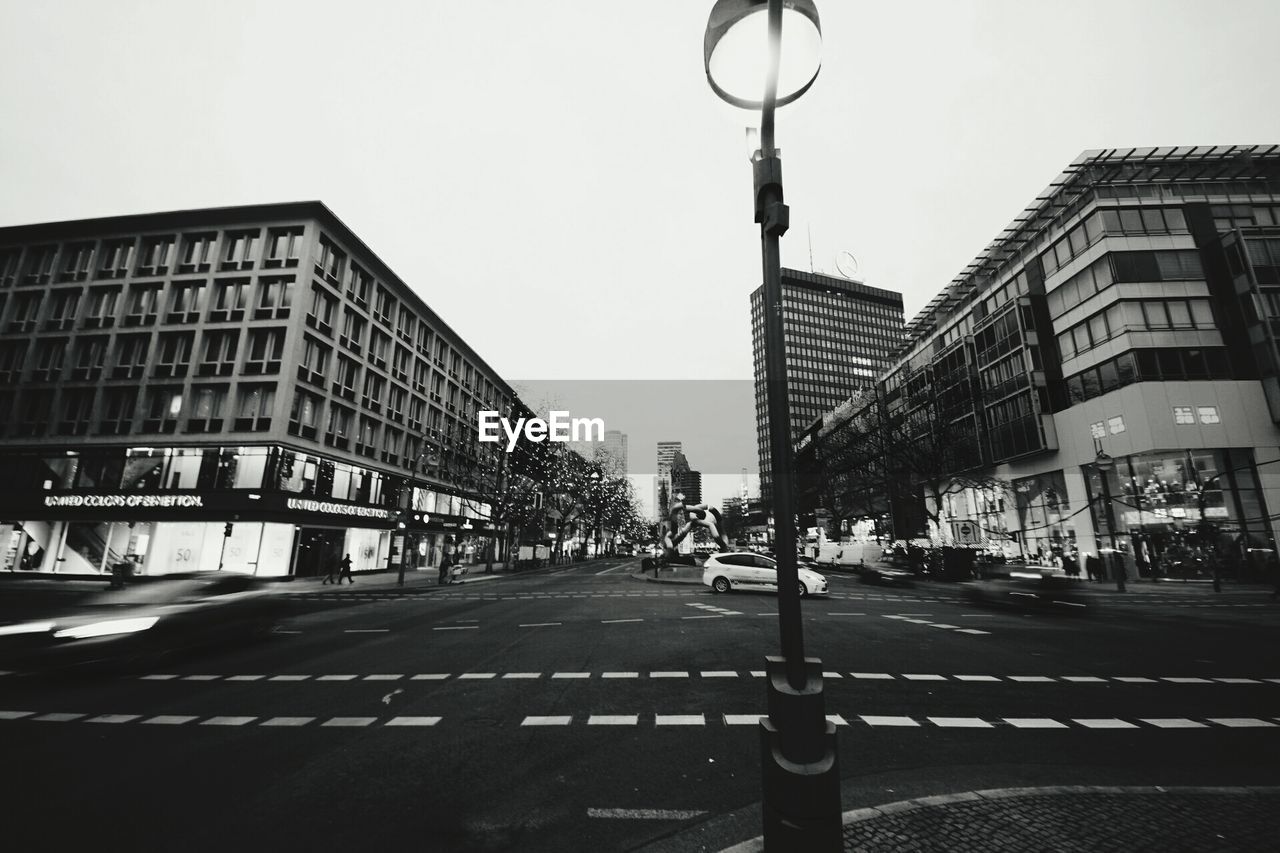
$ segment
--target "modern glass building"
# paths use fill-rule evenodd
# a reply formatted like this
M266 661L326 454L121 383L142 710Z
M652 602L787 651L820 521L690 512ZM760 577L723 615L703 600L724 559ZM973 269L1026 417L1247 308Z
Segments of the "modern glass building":
M1274 566L1280 479L1280 145L1098 150L1081 154L1019 217L907 325L908 341L879 380L876 403L886 424L909 422L913 412L924 412L952 438L951 485L934 512L934 540L953 541L959 524L980 531L983 544L1032 559L1056 554L1121 553L1132 576L1221 573L1260 576Z
M901 293L871 287L853 280L783 268L781 275L791 440L796 440L817 418L849 398L855 391L871 386L889 364L889 356L902 344L903 310ZM751 295L753 362L758 454L762 496L769 499L772 483L767 410L762 284Z
M510 387L335 215L319 201L160 213L0 228L0 461L8 481L0 496L0 569L93 575L129 559L145 574L217 568L266 575L312 575L348 552L356 570L432 564L448 535L455 537L461 554L478 551L490 530L483 498L454 481L458 466L441 464L471 454L478 408L506 411L519 403ZM395 512L404 507L415 513L405 533L393 536Z

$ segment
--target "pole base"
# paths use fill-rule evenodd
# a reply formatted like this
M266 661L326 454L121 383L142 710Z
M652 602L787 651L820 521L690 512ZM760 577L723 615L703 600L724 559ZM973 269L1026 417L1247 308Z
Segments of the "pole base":
M760 720L762 768L764 848L768 851L810 851L817 853L836 853L843 850L839 772L835 725L826 719L820 660L805 658L806 684L796 689L787 681L784 657L768 657L767 662L770 716Z

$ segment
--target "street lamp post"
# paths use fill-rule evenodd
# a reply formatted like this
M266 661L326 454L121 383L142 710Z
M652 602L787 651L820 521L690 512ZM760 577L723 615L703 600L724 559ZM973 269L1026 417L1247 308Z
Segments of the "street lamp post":
M774 142L774 110L797 99L811 86L820 68L819 51L821 36L818 12L810 0L717 0L711 11L704 38L704 65L710 86L719 97L737 107L760 111L760 149L752 156L755 216L761 230L767 403L773 483L779 622L782 655L766 657L769 715L761 720L764 847L768 850L841 851L842 847L839 778L834 724L826 720L821 661L805 657L796 558L795 502L784 341L779 240L789 226L789 210L783 199L780 158ZM782 69L785 10L787 67ZM760 56L768 59L761 77Z

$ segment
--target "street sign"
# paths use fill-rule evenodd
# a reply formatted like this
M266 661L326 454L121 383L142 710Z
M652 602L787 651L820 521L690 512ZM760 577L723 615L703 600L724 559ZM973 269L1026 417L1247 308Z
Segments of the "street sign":
M962 545L971 545L978 544L980 536L980 531L977 525L972 522L953 522L953 537L956 543Z

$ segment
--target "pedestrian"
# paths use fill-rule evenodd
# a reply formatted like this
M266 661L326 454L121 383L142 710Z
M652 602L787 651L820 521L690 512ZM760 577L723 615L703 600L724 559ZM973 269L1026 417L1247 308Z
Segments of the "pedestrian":
M453 551L451 539L446 539L445 543L443 544L438 576L438 585L444 585L450 583L450 570L452 563Z
M340 562L341 569L336 582L339 586L344 576L350 584L355 584L351 576L351 560L348 552Z
M1097 554L1090 553L1086 558L1086 572L1089 581L1093 581L1100 580L1101 567L1100 564L1100 559Z
M335 573L339 566L339 561L335 558L328 561L328 571L321 585L332 583L335 583L334 577Z

